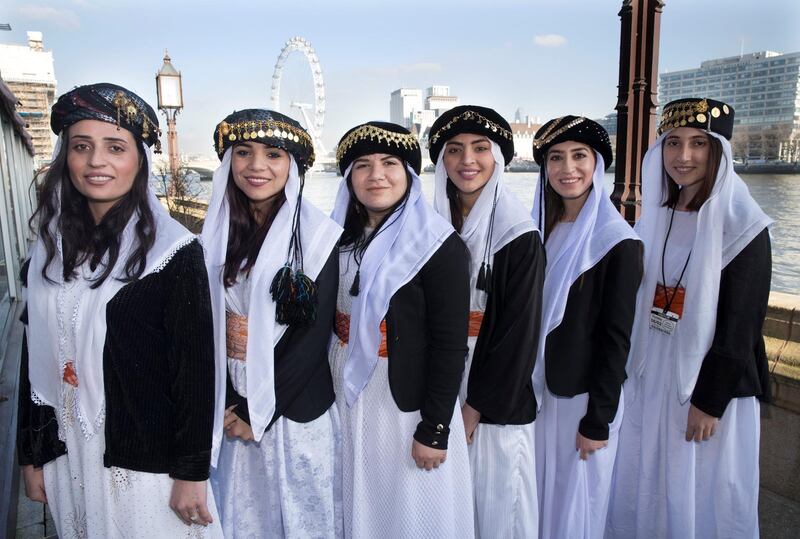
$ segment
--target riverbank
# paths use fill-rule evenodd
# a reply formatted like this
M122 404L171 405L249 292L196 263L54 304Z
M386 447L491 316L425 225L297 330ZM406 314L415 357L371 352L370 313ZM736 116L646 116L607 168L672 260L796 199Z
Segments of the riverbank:
M734 165L734 170L739 174L746 174L750 175L763 174L800 174L800 162L795 163L752 163L744 164L738 163ZM539 173L540 168L535 162L531 161L514 159L511 164L506 167L506 171L514 173ZM613 165L606 171L609 173L615 173L615 166ZM433 172L432 164L429 171L427 166L424 172Z

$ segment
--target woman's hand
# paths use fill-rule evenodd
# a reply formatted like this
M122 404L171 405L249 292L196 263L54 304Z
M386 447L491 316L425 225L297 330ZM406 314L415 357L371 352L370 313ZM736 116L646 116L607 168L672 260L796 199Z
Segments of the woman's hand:
M25 486L26 495L30 500L45 503L47 503L47 499L46 494L42 468L36 468L32 465L26 465L21 467Z
M576 449L580 454L579 456L581 460L587 460L589 456L596 451L605 447L608 445L608 440L593 440L582 436L579 431L576 436Z
M412 443L412 450L411 454L418 468L430 471L438 467L446 461L447 450L441 450L428 447L420 443L414 439Z
M719 419L707 414L694 406L690 404L688 415L685 439L688 443L693 440L697 442L707 441L714 435Z
M207 507L207 486L206 481L188 481L175 479L173 484L169 506L183 522L188 525L197 524L205 526L214 521Z
M468 444L472 443L475 431L479 423L481 415L480 413L469 405L465 403L462 407L461 411L466 435L466 440Z
M237 437L245 441L253 441L254 437L251 426L237 416L232 410L237 406L233 405L226 409L223 424L226 435L230 438L235 438Z

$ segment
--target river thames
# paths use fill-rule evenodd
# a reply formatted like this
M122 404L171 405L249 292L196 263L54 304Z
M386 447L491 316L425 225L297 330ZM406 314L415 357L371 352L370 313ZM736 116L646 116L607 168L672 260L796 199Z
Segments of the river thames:
M766 213L775 220L772 230L773 267L772 276L772 290L800 295L800 175L778 175L760 174L741 176L748 186L752 195ZM305 197L327 214L331 211L341 177L331 174L311 174L306 178ZM539 173L507 173L504 178L507 186L528 207L532 207L534 187ZM423 191L428 201L432 203L433 193L433 174L423 174L421 178L423 183ZM211 182L203 182L200 198L207 200L210 194ZM606 189L610 194L613 184L613 174L606 174Z

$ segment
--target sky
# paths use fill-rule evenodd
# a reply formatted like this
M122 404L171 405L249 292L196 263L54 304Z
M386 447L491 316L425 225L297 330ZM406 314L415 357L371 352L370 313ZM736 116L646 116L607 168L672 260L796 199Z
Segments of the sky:
M166 49L182 76L185 108L177 118L180 152L211 154L213 127L235 109L270 106L270 88L275 62L287 39L303 36L313 45L322 68L326 94L326 113L323 141L330 150L347 129L367 120L389 120L389 93L400 87L425 88L432 85L448 85L464 104L491 106L511 121L517 108L544 121L567 113L599 118L613 111L616 104L619 60L620 20L618 14L623 0L370 0L268 2L264 1L46 0L2 0L0 23L11 23L12 32L0 32L0 42L26 44L26 30L43 31L45 49L53 51L59 95L78 85L104 81L116 83L133 90L156 107L155 77ZM693 68L705 60L764 50L800 52L800 0L666 0L661 20L659 72ZM299 119L298 109L287 110L290 100L313 102L312 76L303 56L294 52L286 61L281 88L283 112Z

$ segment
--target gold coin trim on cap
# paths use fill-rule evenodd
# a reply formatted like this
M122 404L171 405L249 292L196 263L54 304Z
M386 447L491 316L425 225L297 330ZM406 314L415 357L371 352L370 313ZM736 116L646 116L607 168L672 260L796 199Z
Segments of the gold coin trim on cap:
M553 121L549 127L537 138L533 140L533 145L537 150L548 144L562 133L587 120L585 117L577 117L566 124L553 131L565 117L559 117Z
M269 143L269 139L284 139L301 144L309 150L309 157L307 161L307 168L312 167L315 160L314 146L310 135L303 129L282 121L269 119L252 120L231 123L224 121L220 122L217 127L217 152L220 156L225 150L224 140L225 136L230 143L239 140L251 140L262 139L264 143Z
M161 131L156 124L152 123L144 110L140 110L136 103L127 96L125 92L118 90L115 94L112 103L116 110L117 115L116 122L117 127L121 127L122 118L124 117L128 124L132 126L137 117L141 116L142 123L141 134L142 139L146 141L150 138L151 134L155 135L154 149L155 153L160 153L161 149L158 138L161 134Z
M435 144L444 135L446 131L450 130L454 124L461 120L475 121L482 127L495 133L500 133L500 135L513 142L513 133L500 125L492 121L480 114L472 110L468 110L448 120L448 123L441 127L429 137L428 148Z
M730 114L731 110L727 104L722 104L722 108L715 106L709 110L708 100L705 98L691 101L683 101L667 105L663 110L661 120L658 129L659 135L670 129L697 123L704 124L710 119L706 113L710 114L711 118L716 118L720 117L722 113L726 114ZM702 128L706 128L709 126L703 125Z
M365 124L358 127L345 136L343 140L339 143L336 154L337 163L340 163L345 153L359 141L368 139L380 142L384 140L388 143L392 143L398 147L403 147L407 149L419 148L419 142L415 136L411 134L401 133L390 131L373 125Z

